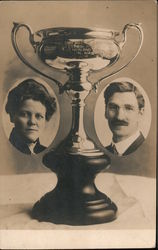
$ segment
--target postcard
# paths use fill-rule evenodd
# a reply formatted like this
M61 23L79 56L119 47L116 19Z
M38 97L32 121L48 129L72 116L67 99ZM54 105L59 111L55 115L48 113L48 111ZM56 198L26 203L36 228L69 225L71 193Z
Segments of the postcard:
M156 148L157 136L156 131L157 123L157 58L156 54L157 44L156 30L157 24L156 2L151 0L74 1L1 1L0 6L0 31L1 35L0 44L1 113L0 134L1 143L0 156L0 183L1 188L0 201L0 249L85 249L152 248L156 246Z

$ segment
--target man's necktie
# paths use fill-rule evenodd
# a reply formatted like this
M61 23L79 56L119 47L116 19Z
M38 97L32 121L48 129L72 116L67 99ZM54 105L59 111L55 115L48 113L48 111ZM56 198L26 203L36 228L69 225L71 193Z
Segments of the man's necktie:
M115 155L118 155L118 152L116 148L115 144L112 145L112 150Z

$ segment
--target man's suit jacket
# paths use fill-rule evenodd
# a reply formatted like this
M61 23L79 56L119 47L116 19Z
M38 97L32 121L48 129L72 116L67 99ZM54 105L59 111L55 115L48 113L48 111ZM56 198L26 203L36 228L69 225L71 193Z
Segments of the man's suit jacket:
M137 138L126 150L122 155L125 156L123 155L127 155L133 152L142 144L145 139L142 133L140 131L140 134ZM111 143L110 145L105 148L112 153L114 153L114 149L113 148Z
M14 128L13 127L13 131L12 129L9 139L9 140L13 146L21 152L27 154L29 154L30 156L31 152L27 144L23 142L23 140L19 137ZM46 147L40 144L39 139L38 139L34 148L34 153L37 154L41 152L46 149Z

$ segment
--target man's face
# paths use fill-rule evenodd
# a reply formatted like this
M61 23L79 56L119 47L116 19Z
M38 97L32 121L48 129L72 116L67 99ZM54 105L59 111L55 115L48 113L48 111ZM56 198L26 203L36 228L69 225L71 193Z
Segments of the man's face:
M108 120L108 123L111 130L113 134L113 140L116 142L121 141L127 138L137 131L138 128L139 118L140 113L137 100L135 94L132 92L115 92L110 98L106 108L106 112L105 115Z
M37 101L30 99L28 99L24 101L16 114L14 115L13 120L14 125L17 132L23 140L27 143L32 143L36 141L38 139L42 132L45 126L46 107L39 101Z

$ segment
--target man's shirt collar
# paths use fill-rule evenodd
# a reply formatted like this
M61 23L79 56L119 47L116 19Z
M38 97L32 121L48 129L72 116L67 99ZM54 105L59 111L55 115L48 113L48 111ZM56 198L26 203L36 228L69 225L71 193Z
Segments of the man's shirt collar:
M112 147L116 146L115 147L118 153L118 155L122 155L128 148L140 135L140 131L136 131L136 133L135 133L126 139L116 143L112 141Z

